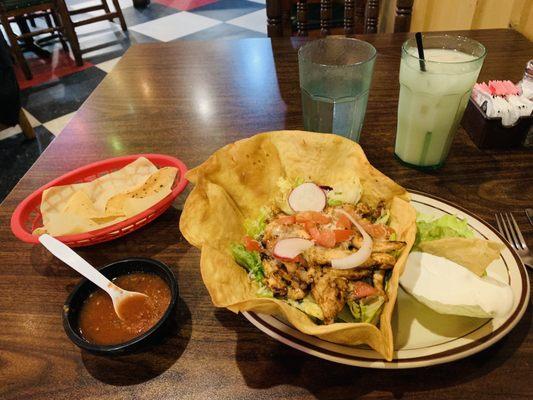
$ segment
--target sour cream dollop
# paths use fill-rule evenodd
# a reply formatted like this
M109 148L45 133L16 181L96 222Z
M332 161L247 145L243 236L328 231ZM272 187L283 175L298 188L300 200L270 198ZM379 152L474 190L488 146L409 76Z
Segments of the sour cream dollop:
M488 276L480 277L470 271L466 268L445 258L422 252L412 252L408 257L404 271L400 279L401 286L419 301L439 313L484 318L503 317L509 313L513 304L513 293L510 286Z

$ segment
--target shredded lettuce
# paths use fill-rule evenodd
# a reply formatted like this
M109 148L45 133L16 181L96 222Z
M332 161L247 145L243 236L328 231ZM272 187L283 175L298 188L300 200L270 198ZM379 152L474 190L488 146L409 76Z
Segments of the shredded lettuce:
M279 189L279 192L275 199L275 203L279 208L282 211L286 214L290 215L294 213L294 212L288 203L288 197L293 189L298 186L304 183L305 181L302 177L297 177L291 180L290 178L280 177L277 182L277 185Z
M236 262L247 270L248 270L251 277L257 282L262 283L264 276L264 271L262 263L260 257L260 253L253 251L249 251L241 244L233 244L231 247L232 254Z
M375 224L384 224L384 225L388 224L390 216L390 211L388 210L382 209L381 215L380 217L376 219Z
M327 199L327 204L330 206L339 206L343 204L341 200L334 199L330 198Z
M291 179L284 177L280 177L277 182L277 185L280 190L281 191L285 193L285 192L289 192L294 188L304 183L306 183L305 182L304 178L298 177L295 178L291 180Z
M256 293L258 297L273 298L274 296L272 291L267 287L261 283L259 288Z
M385 298L383 296L379 296L374 298L368 303L365 302L365 298L359 301L348 301L347 303L354 318L356 322L363 322L375 324L378 322L382 307L385 302Z
M469 228L466 219L461 219L454 215L445 215L439 218L435 219L422 214L417 214L417 232L415 244L415 247L421 242L434 240L451 237L457 237L470 238L474 237L474 233L471 228Z
M341 311L336 317L336 320L343 322L350 323L354 323L359 321L356 321L354 316L351 312L349 306L346 304Z
M324 320L323 312L320 306L316 302L312 296L313 295L309 294L299 301L288 299L285 301L290 305L302 311L310 316L319 320Z
M255 219L247 219L244 221L244 225L247 235L257 240L262 236L266 227L266 220L271 216L271 210L266 207L261 207L259 214Z
M351 181L339 182L332 187L333 190L327 192L328 205L332 206L339 205L344 203L355 204L360 200L362 192L362 188L360 182L358 178L354 177ZM330 202L335 202L333 204Z

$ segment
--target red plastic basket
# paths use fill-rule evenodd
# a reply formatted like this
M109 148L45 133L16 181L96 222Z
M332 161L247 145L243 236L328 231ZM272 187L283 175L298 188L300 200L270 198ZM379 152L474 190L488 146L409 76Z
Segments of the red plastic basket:
M120 169L140 157L144 157L148 159L159 168L169 166L178 168L178 172L170 194L153 206L143 212L125 220L104 228L80 234L60 236L58 239L71 247L87 246L115 239L131 232L150 222L168 209L177 196L184 190L188 182L185 178L187 169L184 163L179 159L169 156L157 154L139 154L109 159L93 163L79 168L55 179L38 189L20 203L15 210L11 219L11 229L15 236L26 243L38 243L38 237L32 234L33 230L42 225L42 216L40 212L40 207L43 190L54 186L72 184L76 183L89 182L103 175Z

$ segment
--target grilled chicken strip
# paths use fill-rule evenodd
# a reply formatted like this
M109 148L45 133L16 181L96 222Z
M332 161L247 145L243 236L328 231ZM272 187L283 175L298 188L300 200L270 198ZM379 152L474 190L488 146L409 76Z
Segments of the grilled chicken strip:
M373 277L373 282L374 286L380 293L380 295L386 296L385 290L384 289L384 285L385 271L383 270L378 270L374 272Z
M296 263L283 263L271 258L262 260L265 274L265 285L269 287L275 295L286 296L291 299L295 300L299 300L305 297L309 284L313 282L314 276L314 269L306 270L303 266Z
M342 258L350 255L353 252L339 248L327 248L315 246L308 249L302 254L304 258L309 264L314 265L331 265L331 259L336 258Z
M325 324L331 324L336 316L342 309L346 302L345 292L348 288L348 281L344 278L335 277L335 276L327 273L323 273L316 280L311 292L318 305L319 305L323 312Z
M360 280L372 274L372 270L368 269L350 269L344 270L329 268L325 268L322 270L331 277L334 278L345 278L351 280Z
M373 252L378 252L387 253L392 251L401 250L406 244L406 242L400 241L394 241L374 240L372 248ZM363 241L362 236L356 236L352 239L352 244L357 248L361 247Z
M337 248L330 249L318 246L310 248L303 253L304 259L311 265L327 266L331 265L331 260L335 258L340 258L348 256L353 253L353 251ZM376 267L382 269L390 269L394 267L396 261L395 257L387 253L375 252L362 264L355 268L360 269Z
M376 267L380 269L391 269L395 266L396 261L395 257L389 254L385 253L379 253L375 252L377 253L372 253L370 257L364 263L356 268L365 268Z

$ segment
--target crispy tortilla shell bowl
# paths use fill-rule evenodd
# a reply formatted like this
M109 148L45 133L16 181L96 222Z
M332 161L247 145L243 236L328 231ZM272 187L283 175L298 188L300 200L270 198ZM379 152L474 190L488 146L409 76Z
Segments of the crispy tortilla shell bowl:
M410 203L407 191L370 165L360 146L354 142L336 135L297 131L277 131L264 133L227 145L216 152L205 162L187 173L187 177L195 186L186 201L180 223L181 232L189 242L201 250L200 268L203 280L215 306L225 307L234 312L253 311L281 317L303 333L336 343L351 345L367 344L388 360L392 359L393 345L391 318L397 295L398 281L416 234L416 213ZM359 178L363 190L361 200L373 206L381 200L385 201L391 212L391 225L397 233L399 240L406 241L407 245L394 266L387 293L388 300L380 317L379 327L368 323L335 323L328 325L316 325L307 315L283 301L273 298L261 298L256 295L258 286L248 278L247 272L234 261L229 247L233 243L240 242L245 234L244 219L257 217L262 206L270 204L278 190L277 183L280 177L292 180L301 178L323 185L334 185L353 180L355 175Z
M151 328L143 334L127 342L111 345L101 345L90 343L79 334L78 323L79 312L84 302L90 294L98 288L86 279L82 279L79 284L75 287L67 299L63 308L63 327L70 340L80 348L89 352L102 355L117 355L130 353L143 350L156 343L163 338L170 324L171 318L178 301L179 295L176 278L168 266L156 260L145 258L129 258L108 264L99 271L110 280L117 277L137 272L152 273L163 279L170 289L171 297L169 306L158 322Z
M187 168L181 160L170 156L158 154L138 154L108 159L89 164L67 173L55 179L38 189L21 202L14 211L11 218L11 230L16 237L25 242L35 244L39 243L38 236L31 233L42 224L42 216L40 210L42 195L45 190L51 187L92 181L98 177L122 168L140 157L145 157L158 168L167 167L176 167L178 171L170 194L156 204L142 212L128 219L106 227L84 233L55 237L70 247L82 247L104 242L123 236L147 224L167 210L180 193L184 190L188 182L185 177Z

